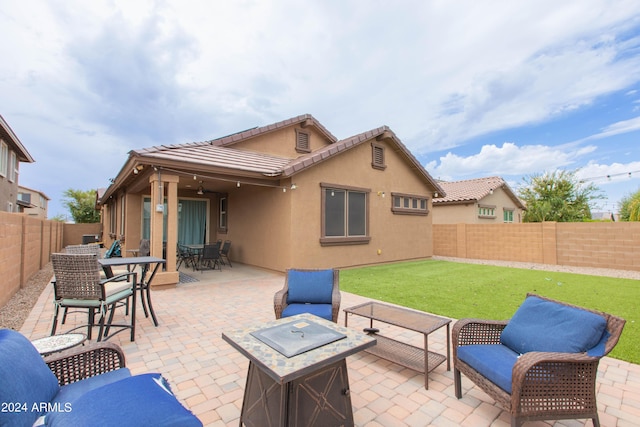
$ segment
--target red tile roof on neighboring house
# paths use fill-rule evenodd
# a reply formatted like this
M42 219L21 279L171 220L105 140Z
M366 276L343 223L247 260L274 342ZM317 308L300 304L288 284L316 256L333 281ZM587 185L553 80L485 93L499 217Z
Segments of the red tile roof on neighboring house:
M507 184L501 177L494 176L489 177L458 181L447 182L443 181L439 181L440 186L447 192L445 197L434 198L433 202L435 205L442 204L455 204L472 202L476 202L491 194L495 190L501 188L514 202L520 209L525 209L524 205Z

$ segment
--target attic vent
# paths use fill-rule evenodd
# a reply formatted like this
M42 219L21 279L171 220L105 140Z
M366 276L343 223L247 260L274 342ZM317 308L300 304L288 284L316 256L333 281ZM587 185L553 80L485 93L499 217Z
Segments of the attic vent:
M384 145L376 143L372 143L372 167L375 169L383 170L386 168L384 155L385 153Z
M310 143L310 133L297 129L296 130L296 152L307 153L311 152Z

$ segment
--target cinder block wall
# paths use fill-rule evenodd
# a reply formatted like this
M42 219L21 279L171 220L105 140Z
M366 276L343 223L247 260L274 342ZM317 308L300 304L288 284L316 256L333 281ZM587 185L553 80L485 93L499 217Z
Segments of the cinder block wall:
M514 261L602 268L611 268L640 271L640 260L637 256L640 251L640 222L606 223L548 223L492 224L483 225L479 224L433 225L434 245L434 255L476 259Z
M63 223L35 218L21 214L0 212L0 306L4 305L31 277L49 262L50 253L62 249Z

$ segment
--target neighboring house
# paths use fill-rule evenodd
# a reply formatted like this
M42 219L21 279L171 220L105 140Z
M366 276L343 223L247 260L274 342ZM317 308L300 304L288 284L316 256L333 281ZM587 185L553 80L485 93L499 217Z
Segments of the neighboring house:
M25 162L32 163L34 160L2 116L0 114L0 210L11 212L20 212L18 204L18 194L19 166L20 162Z
M175 252L176 243L195 244L231 239L231 258L235 261L278 271L293 267L302 268L343 267L430 257L432 253L431 201L434 193L445 194L443 190L389 128L384 126L340 141L311 115L302 115L288 120L248 130L210 141L153 147L131 151L127 160L110 187L98 196L98 206L102 208L103 238L107 246L114 238L124 241L124 250L137 248L141 238L151 238L151 255L161 255L166 246L167 269L158 284L177 283Z
M50 199L43 193L37 190L35 190L19 185L17 203L19 211L25 213L30 216L42 219L47 219L48 215L48 203Z
M499 223L522 223L522 212L527 209L524 204L501 177L487 177L468 180L448 182L437 181L446 192L446 197L433 198L433 224L454 224L459 223L476 224Z

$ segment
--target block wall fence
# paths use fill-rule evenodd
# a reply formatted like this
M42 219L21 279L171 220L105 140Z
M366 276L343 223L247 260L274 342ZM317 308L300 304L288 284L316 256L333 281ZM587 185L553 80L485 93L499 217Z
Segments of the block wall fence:
M433 255L440 256L492 260L526 262L584 267L608 268L640 271L640 222L611 222L567 223L546 222L542 223L496 224L433 224Z
M57 252L68 245L82 243L82 234L98 234L101 229L101 224L66 224L56 221L39 219L23 214L0 212L0 308L4 305L31 277L49 263L51 253Z

